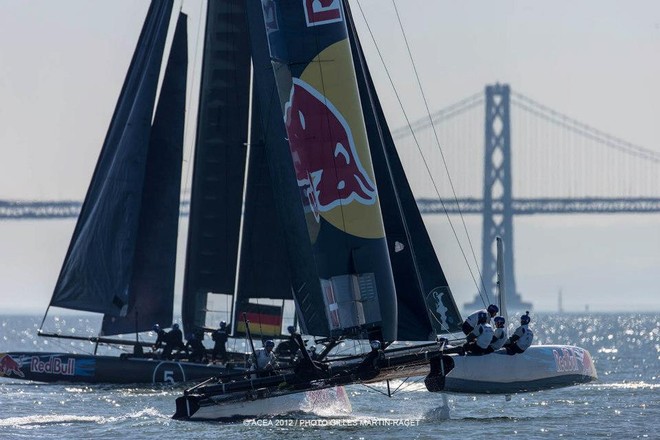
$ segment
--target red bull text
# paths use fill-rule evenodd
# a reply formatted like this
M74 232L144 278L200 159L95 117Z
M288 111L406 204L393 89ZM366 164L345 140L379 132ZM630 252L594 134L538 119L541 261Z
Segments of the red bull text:
M60 357L50 357L47 361L43 361L37 356L32 356L30 364L30 371L34 373L42 373L59 375L72 376L75 374L75 359L69 358L65 364Z

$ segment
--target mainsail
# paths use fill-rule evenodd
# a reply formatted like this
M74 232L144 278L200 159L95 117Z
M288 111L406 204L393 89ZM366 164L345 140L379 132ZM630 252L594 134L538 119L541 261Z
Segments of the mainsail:
M364 334L364 329L385 329L387 339L399 332L399 340L427 340L459 329L460 316L409 187L374 88L347 5L335 1L319 9L313 2L227 0L209 3L199 123L184 304L184 324L202 328L209 293L235 294L235 313L261 299L295 300L303 331L310 334L335 336ZM213 168L204 161L204 154L213 156ZM210 220L207 228L199 227L202 217ZM242 316L233 314L234 330ZM246 106L247 96L253 97L249 110ZM380 194L375 182L381 182Z
M150 136L142 198L141 212L130 287L128 313L123 317L104 315L102 330L103 335L122 334L150 330L154 323L169 324L173 318L174 288L176 264L177 233L179 216L186 94L187 61L187 16L180 14L178 20Z
M161 146L158 137L177 135L177 128L182 126L183 115L174 100L159 107L160 116L167 119L166 125L173 123L174 127L164 129L157 123L152 132L151 124L160 70L173 1L154 1L150 7L101 152L49 306L102 313L115 317L126 316L137 290L151 292L160 302L162 297L172 298L174 270L161 271L163 267L171 268L175 257L175 248L166 242L153 252L146 249L148 243L176 232L178 213L144 236L146 224L154 220L152 209L161 210L178 203L178 195L171 188L178 187L180 172L169 175L170 164L165 164L167 158L179 156L182 139ZM153 312L165 321L172 318L171 301L168 305ZM166 200L154 198L162 184ZM147 165L148 159L163 155L158 164ZM178 75L177 81L185 80L185 76ZM180 84L174 88L186 90ZM135 331L135 320L131 328Z
M309 242L312 247L313 259L306 262L317 271L317 280L309 285L294 286L294 296L301 313L301 326L306 332L319 335L361 335L390 341L396 339L396 297L377 191L355 74L341 1L319 10L314 2L271 1L262 2L271 60L288 138L290 158L293 162L300 199L304 208ZM313 320L303 311L307 309L319 310L320 305L326 314Z

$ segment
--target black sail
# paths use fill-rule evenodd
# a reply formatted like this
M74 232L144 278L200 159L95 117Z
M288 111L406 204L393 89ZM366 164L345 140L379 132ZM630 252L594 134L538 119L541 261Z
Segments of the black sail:
M212 0L208 3L196 141L183 298L182 303L182 319L186 332L205 325L207 298L209 292L228 294L234 293L245 164L248 124L250 57L244 0Z
M150 134L152 117L161 63L173 1L153 1L150 7L118 101L88 190L49 306L102 313L113 316L125 315L129 304L130 286L137 243Z
M236 303L246 302L250 299L292 299L291 288L291 277L282 225L276 211L274 191L266 154L265 143L258 104L254 103L253 108L251 143L248 158L244 212L242 231L237 290L235 298Z
M150 137L133 269L129 293L129 311L124 317L104 316L102 331L104 335L120 334L149 330L155 322L167 327L172 322L176 265L177 234L180 202L181 168L183 152L187 65L187 22L185 14L180 14L177 24Z
M291 162L281 108L269 52L261 2L248 2L247 8L253 68L253 107L250 156L243 236L244 244L241 253L241 268L237 301L242 301L246 298L267 298L292 299L292 291L306 292L308 300L298 304L297 313L308 318L299 320L306 334L321 334L327 330L323 301L313 302L321 296L317 272L309 263L313 258L311 246L309 242L306 222L300 203L300 195L297 187L295 173ZM243 264L253 270L265 270L271 278L270 284L267 276L252 277L252 273L243 269ZM263 253L255 248L261 241ZM262 264L262 255L267 264Z
M414 341L435 339L436 334L460 331L461 317L436 254L407 180L372 81L348 6L345 11L348 19L352 51L355 62L363 110L372 153L378 186L381 196L381 206L396 289L398 309L398 340Z

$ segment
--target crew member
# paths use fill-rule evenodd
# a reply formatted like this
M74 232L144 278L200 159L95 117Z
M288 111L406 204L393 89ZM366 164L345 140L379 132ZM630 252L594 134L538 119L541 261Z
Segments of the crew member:
M507 351L507 354L511 355L523 353L531 344L533 339L533 332L528 327L530 320L529 312L527 310L526 314L521 316L520 321L521 325L517 328L513 334L504 345Z
M280 342L275 349L275 353L279 361L288 359L291 364L294 364L295 358L299 351L298 343L296 340L296 332L294 326L288 326L289 337L287 339Z
M194 362L207 363L206 354L206 349L203 343L203 339L204 335L203 331L198 331L190 335L187 341L186 348L190 350L189 362Z
M187 349L183 341L183 335L177 323L174 323L170 332L167 333L167 342L171 347L167 359L170 359L172 350L176 349L180 353L181 351L185 351L187 355Z
M464 346L465 351L476 355L480 355L492 353L493 349L490 347L494 334L494 332L491 326L487 321L488 317L487 313L482 311L478 313L478 318L476 326L468 336L467 341Z
M505 318L501 316L498 316L493 319L495 324L494 335L490 346L494 351L501 348L507 340L508 334L505 324Z
M477 325L478 318L478 314L484 312L487 316L487 323L490 324L490 318L495 317L498 312L499 312L499 308L494 304L490 304L486 309L479 310L474 312L468 316L462 325L462 330L465 335L469 335L473 331Z
M271 340L267 340L262 348L256 350L256 359L253 365L257 370L261 370L258 374L259 377L268 376L274 374L273 371L274 368L278 367L276 357L273 351L274 346L274 342Z
M215 342L212 354L212 361L215 363L219 356L220 362L226 363L228 359L226 348L226 344L228 340L228 334L225 321L221 321L219 324L219 328L213 332L212 337L213 341Z
M162 347L164 352L167 345L167 333L161 328L159 324L155 324L151 329L156 333L157 337L155 342L152 347L152 350L155 352ZM171 347L168 352L171 353Z

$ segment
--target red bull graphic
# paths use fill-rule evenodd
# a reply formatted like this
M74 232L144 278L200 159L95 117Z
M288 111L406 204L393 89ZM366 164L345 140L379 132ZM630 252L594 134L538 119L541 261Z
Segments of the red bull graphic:
M75 358L69 358L65 364L60 357L51 357L47 360L43 361L37 356L32 356L30 363L30 371L34 373L40 373L60 375L71 376L75 375Z
M595 369L590 354L585 350L575 347L570 348L562 348L561 351L553 349L553 354L557 372L578 372L589 375L595 374Z
M0 377L5 377L16 376L22 378L26 377L20 368L20 364L9 355L4 354L0 354Z
M371 205L376 202L377 194L375 185L363 166L357 153L351 129L346 120L333 104L317 90L299 78L294 78L289 100L285 106L285 121L298 184L303 189L316 220L319 221L319 212L327 212L341 205L346 205L354 201L366 205Z
M557 372L575 372L579 371L577 359L574 353L570 349L562 348L561 353L556 350L553 350L553 355L555 360L556 368Z
M306 22L308 27L338 22L342 21L343 17L342 15L341 0L302 0L304 6Z
M313 296L296 298L301 308L325 306L325 323L315 315L307 318L306 327L314 327L324 335L331 333L342 334L344 314L336 299L352 289L349 285L336 289L334 299L323 286L324 282L336 276L371 274L378 280L376 293L379 300L379 313L374 313L362 326L377 337L387 340L396 340L396 298L370 148L342 2L338 0L275 0L280 32L267 32L273 71L282 108L290 154L305 216L305 220L314 258L313 267L300 272L306 276L315 270L321 282L320 291L315 285L310 287ZM284 153L278 150L271 153L276 161L284 160ZM270 26L269 11L264 9L265 26ZM300 209L292 203L287 203L293 209Z

